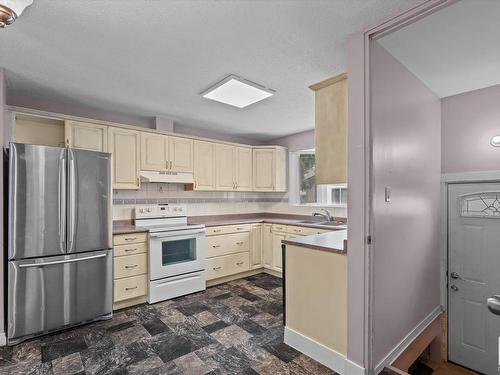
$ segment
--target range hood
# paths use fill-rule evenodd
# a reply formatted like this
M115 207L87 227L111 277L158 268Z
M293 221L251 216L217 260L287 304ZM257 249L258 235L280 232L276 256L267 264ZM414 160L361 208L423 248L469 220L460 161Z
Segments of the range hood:
M194 183L193 173L183 172L159 171L148 171L140 170L140 177L141 181L145 182L156 183L169 183L190 184Z

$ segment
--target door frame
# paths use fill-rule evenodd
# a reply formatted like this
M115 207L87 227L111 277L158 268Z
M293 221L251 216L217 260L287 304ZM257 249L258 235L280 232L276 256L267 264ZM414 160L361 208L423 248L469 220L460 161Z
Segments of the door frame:
M446 347L446 358L447 360L449 347L448 338L448 288L447 284L448 280L449 258L449 247L448 234L449 230L448 201L448 189L450 184L490 183L500 183L500 170L492 170L488 171L477 171L454 173L448 173L442 174L441 183L441 215L440 238L440 246L439 244L441 264L440 265L441 272L440 279L440 300L446 314L446 339L445 343Z
M345 366L345 374L371 374L379 372L402 352L419 332L413 332L407 337L390 353L377 364L372 356L373 342L373 273L372 240L374 225L374 217L371 197L373 188L371 119L371 75L370 71L371 59L371 41L395 31L421 19L454 3L459 0L427 0L421 4L389 17L351 36L348 41L348 48L349 100L348 116L350 127L348 138L348 185L351 191L348 200L349 233L348 240L351 251L348 254L348 345Z

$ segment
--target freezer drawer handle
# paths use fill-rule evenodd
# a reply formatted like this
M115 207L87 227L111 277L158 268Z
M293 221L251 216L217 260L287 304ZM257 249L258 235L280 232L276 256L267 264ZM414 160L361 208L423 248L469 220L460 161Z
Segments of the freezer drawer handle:
M100 255L96 255L87 257L70 259L66 260L54 261L50 262L38 263L20 264L19 266L20 268L37 267L60 264L71 263L95 259L102 258L107 256L107 254L98 254Z

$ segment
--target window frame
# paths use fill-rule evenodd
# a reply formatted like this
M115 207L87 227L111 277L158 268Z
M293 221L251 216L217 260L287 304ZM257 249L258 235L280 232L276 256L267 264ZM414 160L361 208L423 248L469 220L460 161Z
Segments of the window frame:
M289 204L294 206L311 207L347 207L347 203L332 203L330 190L336 188L347 188L347 184L336 184L328 185L316 184L316 203L300 203L300 189L299 172L298 168L300 155L307 154L315 154L315 149L308 149L306 150L289 151L289 198ZM321 198L322 203L318 203Z

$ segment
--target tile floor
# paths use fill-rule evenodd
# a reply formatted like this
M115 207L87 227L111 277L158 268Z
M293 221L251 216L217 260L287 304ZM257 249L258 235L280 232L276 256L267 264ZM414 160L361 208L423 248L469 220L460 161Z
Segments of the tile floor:
M210 288L203 292L152 305L141 305L116 312L111 320L94 323L63 332L28 341L13 347L0 348L0 374L192 374L333 374L335 373L283 343L283 315L281 279L267 274L259 274Z

